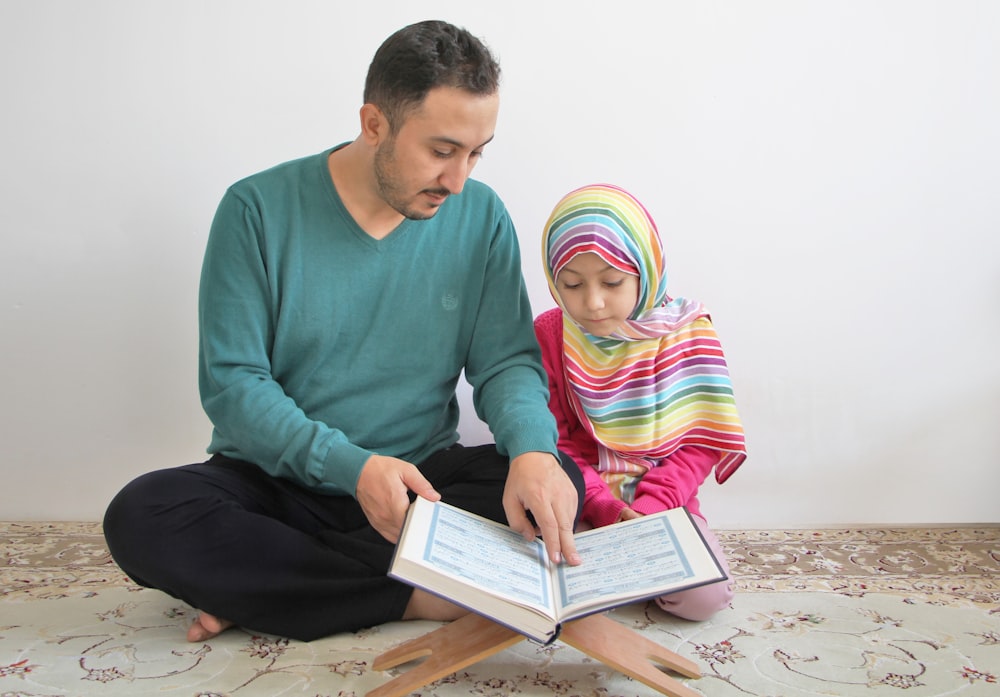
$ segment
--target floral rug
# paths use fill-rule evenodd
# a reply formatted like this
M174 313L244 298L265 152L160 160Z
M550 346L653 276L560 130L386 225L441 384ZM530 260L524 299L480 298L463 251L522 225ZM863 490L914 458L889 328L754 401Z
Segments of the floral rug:
M673 619L649 603L614 610L609 616L700 665L701 679L680 681L705 697L781 697L859 695L1000 697L1000 528L839 530L718 532L730 559L738 593L731 607L704 624ZM439 626L429 622L396 623L307 643L233 630L202 644L186 644L183 636L194 610L161 593L133 586L110 560L98 525L90 523L0 523L0 697L166 696L171 697L361 697L412 666L406 665L384 672L372 670L373 659L387 649ZM425 697L563 695L567 697L651 697L659 693L559 642L544 648L524 641L414 692Z

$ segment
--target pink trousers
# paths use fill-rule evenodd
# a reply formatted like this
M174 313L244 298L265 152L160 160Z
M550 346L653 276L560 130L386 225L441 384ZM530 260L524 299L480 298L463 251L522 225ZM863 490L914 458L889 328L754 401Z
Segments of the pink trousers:
M694 621L707 620L720 610L727 608L734 595L731 581L727 580L655 598L655 602L662 610L681 618ZM706 541L716 556L724 572L729 576L730 572L724 553L716 536L708 527L706 521L696 515L691 516L700 529Z

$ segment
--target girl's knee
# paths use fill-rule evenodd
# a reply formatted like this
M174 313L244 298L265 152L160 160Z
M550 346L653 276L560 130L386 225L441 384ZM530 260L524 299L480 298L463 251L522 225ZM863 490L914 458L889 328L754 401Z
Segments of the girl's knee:
M730 581L725 581L693 589L659 597L655 599L657 605L665 611L680 618L692 621L706 621L720 611L729 607L734 595Z

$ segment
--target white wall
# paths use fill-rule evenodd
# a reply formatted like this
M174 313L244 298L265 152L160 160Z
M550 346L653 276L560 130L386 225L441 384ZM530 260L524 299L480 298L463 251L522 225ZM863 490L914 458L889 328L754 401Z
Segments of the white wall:
M0 287L4 301L0 313L0 519L97 519L118 487L144 470L202 460L209 433L196 390L196 285L210 217L225 186L241 176L355 137L365 69L376 47L394 29L421 18L446 18L484 37L501 59L505 77L498 134L476 174L502 193L519 227L532 299L538 311L551 306L537 256L540 229L555 200L574 186L601 180L619 183L638 195L656 216L665 239L673 294L700 298L710 306L728 354L752 457L727 485L705 484L702 505L718 527L1000 522L1000 193L1000 5L992 2L586 2L402 2L127 0L6 0L0 4ZM481 425L465 420L470 442L489 437Z

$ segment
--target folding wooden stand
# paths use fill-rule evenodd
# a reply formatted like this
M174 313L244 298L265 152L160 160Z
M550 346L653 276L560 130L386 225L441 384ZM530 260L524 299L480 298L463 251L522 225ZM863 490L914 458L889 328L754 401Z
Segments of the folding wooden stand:
M373 665L374 670L385 670L424 657L424 661L381 686L367 693L365 697L402 697L425 685L490 656L525 639L523 635L476 614L470 613L425 635L406 642L378 656ZM559 640L670 697L702 697L658 668L654 663L673 670L689 678L700 678L700 671L695 663L659 645L604 615L592 615L567 623L563 628Z

